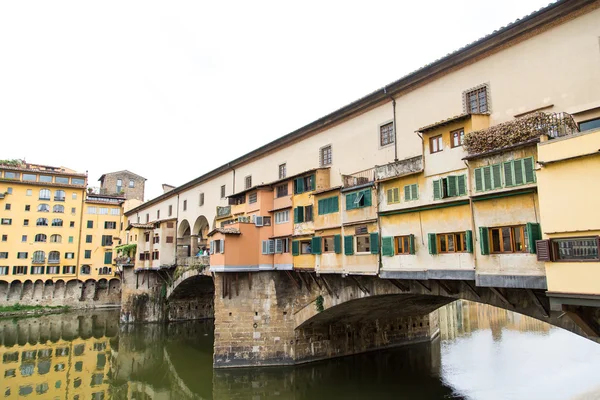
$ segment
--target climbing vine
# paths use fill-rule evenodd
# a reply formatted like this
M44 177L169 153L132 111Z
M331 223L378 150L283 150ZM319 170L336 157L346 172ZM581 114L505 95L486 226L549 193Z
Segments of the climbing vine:
M24 161L23 160L15 159L7 159L5 160L0 160L0 165L8 166L13 167L19 167L23 165L24 163Z
M118 246L114 249L119 253L122 254L127 255L131 254L131 250L135 254L137 248L137 244L123 244L125 245Z
M324 311L324 299L321 294L316 298L316 302L315 303L317 312L321 312Z

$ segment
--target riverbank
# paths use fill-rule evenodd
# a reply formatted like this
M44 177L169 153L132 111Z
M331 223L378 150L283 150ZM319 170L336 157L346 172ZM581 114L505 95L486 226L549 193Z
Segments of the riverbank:
M73 308L69 306L40 306L22 305L18 303L10 306L0 306L0 318L12 317L19 316L35 316L53 314L60 314L69 311Z

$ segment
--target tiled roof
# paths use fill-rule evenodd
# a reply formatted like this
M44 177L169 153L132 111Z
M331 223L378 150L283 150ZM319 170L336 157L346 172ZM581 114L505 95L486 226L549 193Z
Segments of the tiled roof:
M217 233L227 234L240 235L241 233L238 229L228 228L215 228L217 229L213 229L210 233L209 231L208 236L211 236Z
M448 118L428 125L420 128L416 131L423 133L437 128L448 124L454 122L460 121L465 119L469 119L472 115L469 113L464 113L462 114L456 115Z
M130 223L126 230L128 230L132 228L145 229L154 229L155 227L156 226L152 223L148 223L144 224L140 223Z

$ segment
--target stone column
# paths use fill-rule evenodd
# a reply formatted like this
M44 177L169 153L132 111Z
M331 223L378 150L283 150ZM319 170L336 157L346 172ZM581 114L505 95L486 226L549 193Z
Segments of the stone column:
M191 235L190 238L190 256L192 257L196 256L196 255L198 251L198 235Z

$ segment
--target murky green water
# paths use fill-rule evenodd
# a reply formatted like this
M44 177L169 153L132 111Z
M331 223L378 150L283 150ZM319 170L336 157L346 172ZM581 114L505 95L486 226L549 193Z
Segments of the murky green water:
M0 398L91 399L328 399L600 399L600 345L535 320L492 307L458 301L440 311L441 336L431 343L337 359L290 368L212 370L212 322L195 322L129 327L118 326L118 311L77 313L33 318L0 320Z

